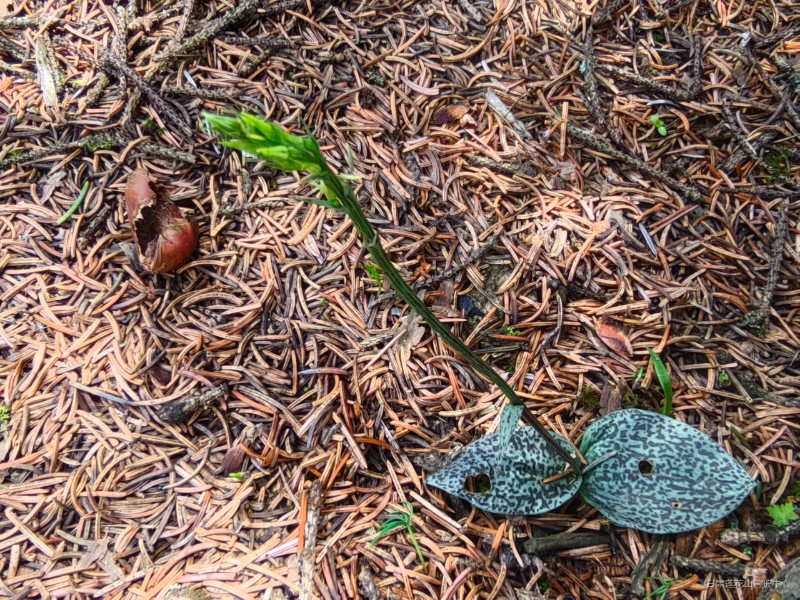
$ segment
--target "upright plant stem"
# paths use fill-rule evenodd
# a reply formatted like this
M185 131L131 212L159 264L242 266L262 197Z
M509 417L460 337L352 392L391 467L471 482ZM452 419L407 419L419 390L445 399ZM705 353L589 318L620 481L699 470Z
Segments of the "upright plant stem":
M206 114L206 123L220 135L224 144L256 156L272 167L280 170L306 172L323 192L328 201L308 200L330 208L342 209L351 220L362 239L366 249L391 283L397 294L449 345L469 363L472 368L498 387L511 403L522 407L522 418L542 436L549 449L564 460L579 474L582 466L578 456L573 456L555 440L528 409L510 386L485 362L474 353L442 323L432 313L398 272L382 247L378 233L370 224L361 209L353 191L344 179L333 172L321 152L317 141L310 135L306 138L290 134L274 123L262 120L246 113L240 113L237 118Z
M547 430L529 410L504 379L497 374L489 365L478 356L428 309L394 266L381 245L379 235L367 220L359 205L354 193L326 164L320 179L334 192L341 204L341 208L351 220L364 241L364 245L400 297L427 323L429 327L457 352L477 371L492 383L496 385L512 404L523 406L523 420L534 428L544 439L550 448L568 463L578 473L581 469L581 464L578 458L571 455L553 439Z

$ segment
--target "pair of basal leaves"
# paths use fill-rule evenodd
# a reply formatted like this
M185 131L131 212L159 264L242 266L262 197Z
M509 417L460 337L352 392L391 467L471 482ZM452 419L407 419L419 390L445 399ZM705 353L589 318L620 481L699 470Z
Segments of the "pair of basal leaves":
M532 427L518 427L522 407L507 405L502 414L498 430L472 443L445 468L428 477L429 484L465 500L486 511L506 515L536 515L554 510L580 493L583 499L616 525L662 534L683 532L703 527L722 519L740 505L755 484L746 471L713 440L690 426L660 414L635 409L617 410L603 417L589 427L582 438L580 451L588 463L582 474L556 477L566 469L566 463L549 449L544 439ZM565 439L551 432L552 437L567 450L572 450Z

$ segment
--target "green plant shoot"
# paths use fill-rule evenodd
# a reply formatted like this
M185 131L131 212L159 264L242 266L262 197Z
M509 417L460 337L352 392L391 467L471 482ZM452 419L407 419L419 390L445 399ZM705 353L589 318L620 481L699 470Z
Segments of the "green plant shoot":
M672 404L673 392L669 372L658 354L651 349L647 348L653 362L655 372L664 394L664 405L661 413L669 417L672 413Z
M775 526L778 527L785 527L791 522L797 520L799 518L791 502L787 502L785 503L776 505L768 506L767 511Z
M631 385L631 390L638 390L641 385L643 377L645 372L644 367L640 367Z
M364 265L365 270L369 273L370 277L374 280L379 288L382 286L382 278L379 270L377 266L373 264L368 263Z
M407 508L407 512L403 511L397 511L390 514L388 519L380 528L371 542L369 546L374 546L379 541L394 530L400 527L405 527L416 552L420 563L424 565L425 561L417 539L412 529L413 511L413 505L407 501L402 504Z
M250 154L265 162L269 167L286 171L301 171L308 174L312 183L322 192L327 200L308 200L328 208L342 210L352 222L377 266L389 281L396 292L426 323L474 369L499 388L511 404L524 406L523 402L506 382L493 368L480 358L429 310L395 267L382 246L379 235L367 219L359 204L358 199L347 181L350 177L335 174L322 155L317 141L310 135L302 137L286 133L280 126L245 113L230 117L205 113L204 117L209 128L218 134L223 144ZM578 458L556 443L534 415L525 406L522 418L541 435L550 449L570 464L576 472L580 472L581 464Z
M651 123L655 126L658 132L662 137L667 135L667 129L663 121L658 116L654 115L651 119Z

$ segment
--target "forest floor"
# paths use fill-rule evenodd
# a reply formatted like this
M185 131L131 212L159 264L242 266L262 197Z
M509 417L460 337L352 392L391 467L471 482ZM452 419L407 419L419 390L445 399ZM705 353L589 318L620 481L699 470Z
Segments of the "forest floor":
M799 501L800 395L799 67L800 15L789 0L556 2L543 0L318 2L314 0L102 3L3 0L0 4L0 388L0 598L609 598L748 598L761 590L742 587L755 579L770 579L800 551L793 526L777 531L766 506ZM359 199L395 264L443 320L505 376L547 427L575 442L599 415L624 405L659 411L664 400L648 349L661 355L674 389L674 416L718 442L761 483L730 518L698 531L663 537L614 526L579 498L548 514L525 518L487 514L426 485L425 478L446 455L494 429L505 400L390 295L349 222L336 212L297 199L317 193L300 175L280 174L221 146L204 129L200 113L238 110L268 117L297 132L310 128L334 168L344 173L352 150ZM139 166L178 204L193 211L201 227L194 259L171 275L153 275L141 268L123 199L129 173ZM531 543L544 535L595 533L591 545L546 552ZM412 508L411 529L425 560L420 563L406 527L377 536L390 514ZM62 219L87 183L87 193L74 213Z

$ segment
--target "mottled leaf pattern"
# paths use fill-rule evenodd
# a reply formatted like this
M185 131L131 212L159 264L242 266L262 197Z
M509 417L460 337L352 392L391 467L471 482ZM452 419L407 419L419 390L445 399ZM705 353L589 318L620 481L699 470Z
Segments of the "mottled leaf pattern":
M554 510L575 496L580 485L580 478L568 476L545 484L541 480L562 473L568 465L549 450L541 436L532 427L517 427L522 408L510 405L502 412L500 429L476 441L469 446L447 467L428 477L427 483L465 500L486 511L508 515L536 515ZM471 478L481 481L489 481L491 488L482 493L469 491L466 484ZM567 449L571 449L567 442L555 434L550 435Z
M585 433L580 449L589 464L615 452L584 474L580 493L586 501L617 525L629 527L652 533L677 533L704 527L726 516L740 505L755 484L746 471L715 442L699 431L683 423L656 413L632 409L613 412L594 423Z

